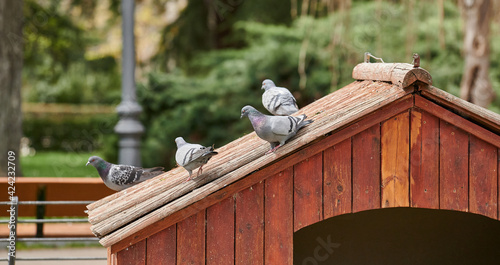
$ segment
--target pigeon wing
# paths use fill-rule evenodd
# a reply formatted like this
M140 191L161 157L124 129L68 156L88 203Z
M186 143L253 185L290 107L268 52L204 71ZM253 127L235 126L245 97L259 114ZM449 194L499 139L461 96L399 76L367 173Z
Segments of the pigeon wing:
M134 166L124 165L114 165L110 170L110 181L115 184L119 186L122 186L133 183L137 172Z
M176 160L179 165L184 166L188 164L193 161L195 161L201 157L206 152L205 150L206 148L198 144L184 144L176 155Z
M281 135L289 135L295 132L297 127L297 118L290 116L277 116L269 118L271 119L271 129L274 134Z
M270 111L270 112L274 112L283 104L294 104L295 100L292 94L287 90L283 90L275 88L271 88L273 89L268 89L264 94L263 99L262 97L262 102L266 109Z

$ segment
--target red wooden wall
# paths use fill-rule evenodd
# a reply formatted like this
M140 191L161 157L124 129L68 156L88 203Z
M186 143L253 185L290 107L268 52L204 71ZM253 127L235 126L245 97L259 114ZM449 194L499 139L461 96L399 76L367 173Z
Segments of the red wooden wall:
M498 219L499 148L454 125L419 108L411 107L394 116L389 116L377 121L365 119L343 130L346 137L332 141L323 140L307 148L322 150L283 170L227 198L127 248L111 254L111 263L130 264L292 264L293 254L293 231L330 217L342 214L387 207L416 207L467 211ZM456 115L460 122L468 122ZM288 158L278 163L287 163ZM318 147L330 143L334 145Z

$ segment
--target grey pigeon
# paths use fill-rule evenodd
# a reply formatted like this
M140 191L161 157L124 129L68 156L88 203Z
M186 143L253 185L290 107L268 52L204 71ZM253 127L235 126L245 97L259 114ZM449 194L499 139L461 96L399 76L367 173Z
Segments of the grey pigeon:
M273 152L280 147L284 145L286 141L295 135L300 128L313 122L312 120L306 120L307 116L303 114L299 116L271 116L263 114L251 106L247 105L241 109L241 118L247 115L256 133L260 138L269 142L272 148L265 154Z
M217 154L214 150L213 146L209 147L205 147L199 144L194 144L188 143L181 137L177 137L175 140L177 147L176 155L175 157L177 164L185 168L189 174L189 178L185 181L189 181L191 179L192 171L199 167L197 174L197 176L202 173L202 169L203 165L207 163L211 157Z
M265 91L262 96L262 102L264 106L268 111L274 115L287 116L292 114L298 111L298 107L295 99L288 89L283 87L277 87L272 80L268 79L263 81L261 89L264 89Z
M141 182L154 177L163 173L163 167L148 168L144 168L127 165L116 165L108 162L101 158L97 156L91 156L86 164L87 167L90 164L96 168L100 176L104 183L107 187L113 190L119 191L125 189L134 185Z

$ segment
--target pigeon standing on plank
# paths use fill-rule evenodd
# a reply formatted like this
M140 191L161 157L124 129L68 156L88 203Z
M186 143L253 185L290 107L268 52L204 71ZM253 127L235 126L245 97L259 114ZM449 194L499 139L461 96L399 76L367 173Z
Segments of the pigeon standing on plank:
M295 135L300 128L313 122L312 120L306 120L307 116L304 114L296 117L292 116L271 116L263 114L251 106L247 105L241 109L241 118L247 115L256 133L260 138L269 142L271 146L271 148L266 154L273 152L280 147L284 145L286 141Z
M274 115L287 116L292 114L298 111L298 107L295 99L291 93L287 88L277 87L272 80L268 79L263 81L261 89L264 89L265 91L262 96L262 102L264 106L268 111Z
M207 163L211 157L217 154L214 150L213 146L205 147L199 144L194 144L188 143L181 137L177 137L175 140L178 149L177 149L175 157L177 164L183 167L189 172L189 178L185 181L189 181L191 179L192 171L199 167L197 174L197 176L202 173L202 169L203 165Z
M111 189L117 191L123 190L136 184L164 173L163 167L148 168L144 168L127 165L116 165L108 162L101 158L97 156L91 156L86 164L87 167L90 164L96 168L101 178L106 186Z

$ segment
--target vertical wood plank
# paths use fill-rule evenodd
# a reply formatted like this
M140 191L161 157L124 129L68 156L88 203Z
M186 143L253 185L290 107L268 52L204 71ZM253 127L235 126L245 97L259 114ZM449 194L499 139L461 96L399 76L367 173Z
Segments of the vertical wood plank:
M441 120L440 123L440 208L445 209L463 211L468 211L468 160L469 138L468 134L460 129L448 123Z
M108 247L107 250L107 264L110 265L117 265L117 253L114 253L111 251L111 247Z
M230 197L218 203L213 205L207 209L207 256L206 265L217 265L234 264L234 232L235 212L234 208L235 206L233 197Z
M438 118L424 111L414 108L411 112L411 130L410 173L410 188L411 206L414 207L437 209L439 208L439 130L440 124Z
M147 258L146 260L148 265L163 264L176 264L176 224L169 227L147 238Z
M321 152L295 165L294 166L294 231L296 231L303 227L304 227L322 220L322 187L323 183L322 156L322 152Z
M380 186L381 182L380 177L380 125L377 124L352 137L352 148L353 162L352 167L353 173L353 212L357 212L365 210L380 208Z
M381 187L382 207L409 207L409 129L409 112L406 111L391 118L383 122L381 126L381 175L382 183Z
M276 264L293 264L293 168L291 167L265 180L265 258L264 263L269 265Z
M496 219L497 215L497 165L498 161L497 154L497 148L476 137L471 134L470 139L469 172L469 189L470 187L469 202L470 212L484 215Z
M116 255L117 264L124 265L145 265L146 253L146 239L144 239L118 252Z
M350 213L352 208L352 203L351 199L352 195L351 180L351 138L349 138L329 148L324 151L324 219L343 214Z
M264 186L262 182L254 185L236 194L236 221L235 223L236 227L235 258L235 264L263 264L264 254L263 244L264 234Z
M205 211L201 211L185 219L177 224L177 264L205 264Z

